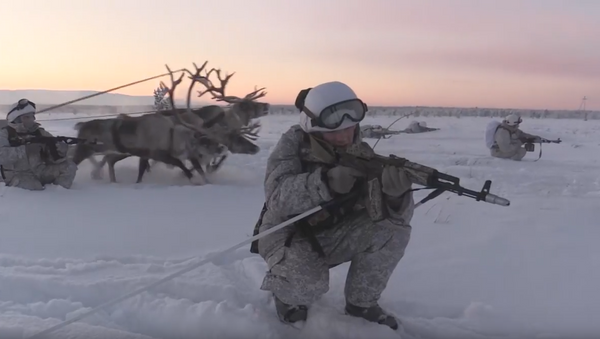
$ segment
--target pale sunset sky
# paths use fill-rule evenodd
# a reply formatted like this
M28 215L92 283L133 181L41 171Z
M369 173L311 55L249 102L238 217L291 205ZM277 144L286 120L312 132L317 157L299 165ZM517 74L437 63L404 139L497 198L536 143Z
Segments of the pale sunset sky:
M165 72L164 63L176 69L204 63L235 73L227 93L242 96L256 86L267 87L266 101L275 104L291 104L300 89L335 80L346 82L370 105L401 105L565 109L577 109L584 95L588 97L587 109L600 110L600 0L221 0L2 0L0 26L0 89L103 90ZM159 80L127 88L118 93L136 95L151 95ZM184 85L178 93L179 99L185 96Z

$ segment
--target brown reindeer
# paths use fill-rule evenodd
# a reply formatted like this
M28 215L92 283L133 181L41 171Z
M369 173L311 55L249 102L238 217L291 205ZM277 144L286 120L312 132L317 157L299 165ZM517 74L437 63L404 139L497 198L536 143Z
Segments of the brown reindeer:
M198 173L204 178L204 172L197 160L203 156L222 152L222 146L208 135L207 131L202 128L203 120L197 117L193 117L194 123L186 123L179 113L170 117L160 114L149 114L138 117L127 117L121 116L115 119L93 120L75 125L80 137L93 138L103 142L102 147L84 147L87 145L78 145L73 159L77 164L97 152L109 153L109 167L113 167L117 160L133 155L139 157L144 161L151 159L179 167L190 180L193 175L184 165L184 160L190 160ZM175 110L173 94L177 85L181 83L184 73L176 81L167 65L171 78L172 83L169 93L172 106ZM111 169L111 181L114 181L114 169ZM190 90L198 79L192 79ZM137 182L141 182L141 173ZM191 111L188 103L187 112Z
M186 109L176 109L172 97L172 90L162 83L160 85L161 92L169 93L170 103L173 109L161 111L154 113L172 118L174 122L182 124L193 129L197 127L203 128L204 133L208 133L210 137L226 147L211 155L203 154L195 166L206 165L206 172L214 172L220 167L227 156L227 151L239 154L255 154L261 149L252 142L258 138L259 123L251 123L250 120L265 115L271 106L267 103L256 102L257 99L266 95L262 88L254 91L241 98L234 96L225 96L225 87L233 74L226 76L223 80L220 70L212 69L202 76L201 71L206 67L206 62L199 68L195 65L195 73L186 70L190 76L192 83L188 89ZM196 109L190 109L192 88L196 81L206 86L206 90L198 92L200 97L209 92L213 94L213 99L226 102L231 105L224 108L216 105L207 106ZM117 162L131 155L107 155L100 165L100 169L107 161L111 167ZM138 171L138 181L142 178L143 174L149 170L149 159L140 159ZM209 78L212 72L216 73L221 86L216 88Z

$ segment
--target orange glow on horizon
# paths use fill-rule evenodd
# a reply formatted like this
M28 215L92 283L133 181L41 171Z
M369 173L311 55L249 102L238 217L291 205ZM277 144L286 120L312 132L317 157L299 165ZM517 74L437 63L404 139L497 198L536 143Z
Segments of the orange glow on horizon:
M600 15L600 7L581 3L568 7L549 0L543 5L508 1L491 4L465 1L457 3L429 0L409 4L391 0L350 3L342 9L335 2L321 3L318 11L298 3L233 0L208 6L189 0L171 1L168 7L158 0L148 0L142 8L131 2L83 2L66 0L63 8L46 1L24 0L4 4L3 12L8 13L0 24L1 32L11 32L2 36L3 51L0 55L0 89L104 90L165 72L164 63L175 69L210 60L207 67L220 67L225 71L236 72L228 88L228 94L244 95L257 87L266 87L268 101L274 104L292 104L299 90L326 81L337 80L347 82L370 106L424 106L491 107L546 109L577 109L583 96L588 96L587 109L600 110L600 45L592 43L600 34L596 20ZM151 96L160 79L117 91L122 94ZM182 84L177 92L178 98L185 98L187 84ZM27 26L20 21L26 16Z

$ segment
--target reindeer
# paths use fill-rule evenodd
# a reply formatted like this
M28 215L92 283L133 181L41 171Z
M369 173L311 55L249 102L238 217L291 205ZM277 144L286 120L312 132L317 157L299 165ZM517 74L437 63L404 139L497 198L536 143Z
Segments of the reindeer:
M176 118L172 121L181 123L191 128L196 128L192 125L201 126L196 122L205 120L210 122L202 125L212 138L216 140L225 147L211 156L203 155L200 160L200 166L206 165L206 172L211 173L217 170L227 157L227 151L236 154L255 154L261 149L253 143L258 137L259 123L250 123L250 120L266 115L270 107L269 103L262 103L254 101L266 95L264 88L256 89L242 98L234 96L226 96L224 91L229 80L235 73L222 78L220 70L213 68L203 76L200 75L206 64L199 68L194 64L197 71L193 74L187 70L193 82L197 81L207 88L203 91L198 91L198 98L209 92L213 94L213 100L228 102L230 106L224 108L216 105L207 106L196 109L190 109L192 84L188 90L187 103L187 109L160 110L153 114L158 114ZM113 166L115 162L125 159L128 155L108 155L102 162L100 168L107 162ZM140 159L139 174L138 181L150 167L148 159ZM221 84L220 87L215 87L209 79L211 72L215 72ZM159 89L154 93L168 93L171 98L171 91L161 82ZM171 100L169 107L174 107L174 102ZM162 101L162 98L157 98L157 101Z
M256 139L260 123L250 123L251 119L267 114L270 104L255 102L258 98L265 96L265 92L258 93L265 88L251 92L243 98L232 96L225 96L224 91L226 84L233 74L221 79L220 70L212 69L203 76L199 74L205 68L207 61L199 68L194 64L197 71L193 74L187 70L190 75L192 82L188 90L186 109L175 109L172 93L174 88L169 89L165 84L161 82L159 91L155 91L155 95L159 93L169 93L169 97L171 110L161 110L153 114L169 117L176 124L180 124L208 135L212 139L221 144L213 154L199 154L197 159L190 159L196 170L204 165L209 173L218 169L227 156L226 152L245 154L255 154L261 149L253 143ZM223 108L216 105L207 106L197 109L191 109L191 92L195 81L203 84L208 90L199 91L199 97L208 92L214 93L212 98L230 103L230 107ZM119 153L117 154L107 154L98 165L97 161L93 176L98 177L99 171L108 162L111 181L114 181L114 164L134 154ZM149 171L149 157L140 157L138 172L138 182L141 182L144 173ZM221 82L221 87L217 88L213 86L208 77L212 71L216 72ZM172 83L178 84L171 75ZM127 115L122 115L118 118L125 119Z
M105 142L101 149L90 147L79 147L84 145L78 145L73 159L77 164L97 152L103 152L112 157L107 161L111 170L111 181L114 182L114 165L119 158L123 159L132 155L140 157L140 165L149 158L155 160L179 167L191 181L193 173L184 166L183 161L190 160L198 173L205 179L204 172L198 161L202 156L222 152L222 146L208 135L203 127L204 121L191 113L189 93L188 100L187 114L195 123L190 123L181 118L179 114L174 114L173 118L160 114L150 114L138 117L129 117L121 116L115 119L102 120L98 119L82 123L76 125L80 136L89 138L95 136L97 140ZM171 71L167 65L171 77L172 87L168 90L172 108L175 109L173 93L177 85L182 82L183 72L179 79L175 80ZM192 80L189 91L199 79L191 76ZM141 177L144 173L139 173L137 183L141 182ZM205 66L207 61L199 70L196 66L198 75Z
M208 89L198 92L198 97L202 97L205 93L209 92L213 95L212 98L219 102L226 102L228 105L224 110L223 124L231 127L238 128L249 125L250 121L254 119L259 118L268 114L271 104L258 102L256 100L265 96L264 88L256 89L242 98L235 96L225 94L225 89L228 83L235 73L227 75L223 79L221 76L221 70L212 68L203 78L202 84ZM215 105L211 105L203 112L198 115L202 118L213 118L219 114L219 106ZM220 83L220 87L215 87L209 79L211 72L215 72Z
M216 101L229 103L225 108L217 105L206 106L191 111L204 120L216 121L218 125L213 125L209 129L218 135L217 139L233 154L255 154L261 149L253 143L258 137L259 123L251 123L251 120L268 114L271 104L258 102L256 100L266 95L265 88L256 89L242 98L225 94L225 88L235 72L222 78L220 69L213 68L203 76L199 76L201 69L196 68L196 73L193 77L197 77L199 82L205 86L206 90L198 92L198 98L207 93L211 93ZM215 172L227 157L226 152L222 154L216 154L212 159L208 159L207 172ZM210 73L215 72L220 83L220 87L215 87L210 79ZM172 115L182 110L160 111L159 114ZM190 99L190 95L188 91L188 104Z

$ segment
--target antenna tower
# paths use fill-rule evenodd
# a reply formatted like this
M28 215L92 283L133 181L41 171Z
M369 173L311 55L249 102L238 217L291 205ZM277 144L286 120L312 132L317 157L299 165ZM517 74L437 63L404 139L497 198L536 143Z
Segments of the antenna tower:
M587 98L585 95L582 99L578 110L581 111L585 111L586 109L586 104Z
M586 104L587 98L585 95L582 99L579 107L578 110L579 111L584 113L584 121L587 121L588 119L588 114L586 111Z

